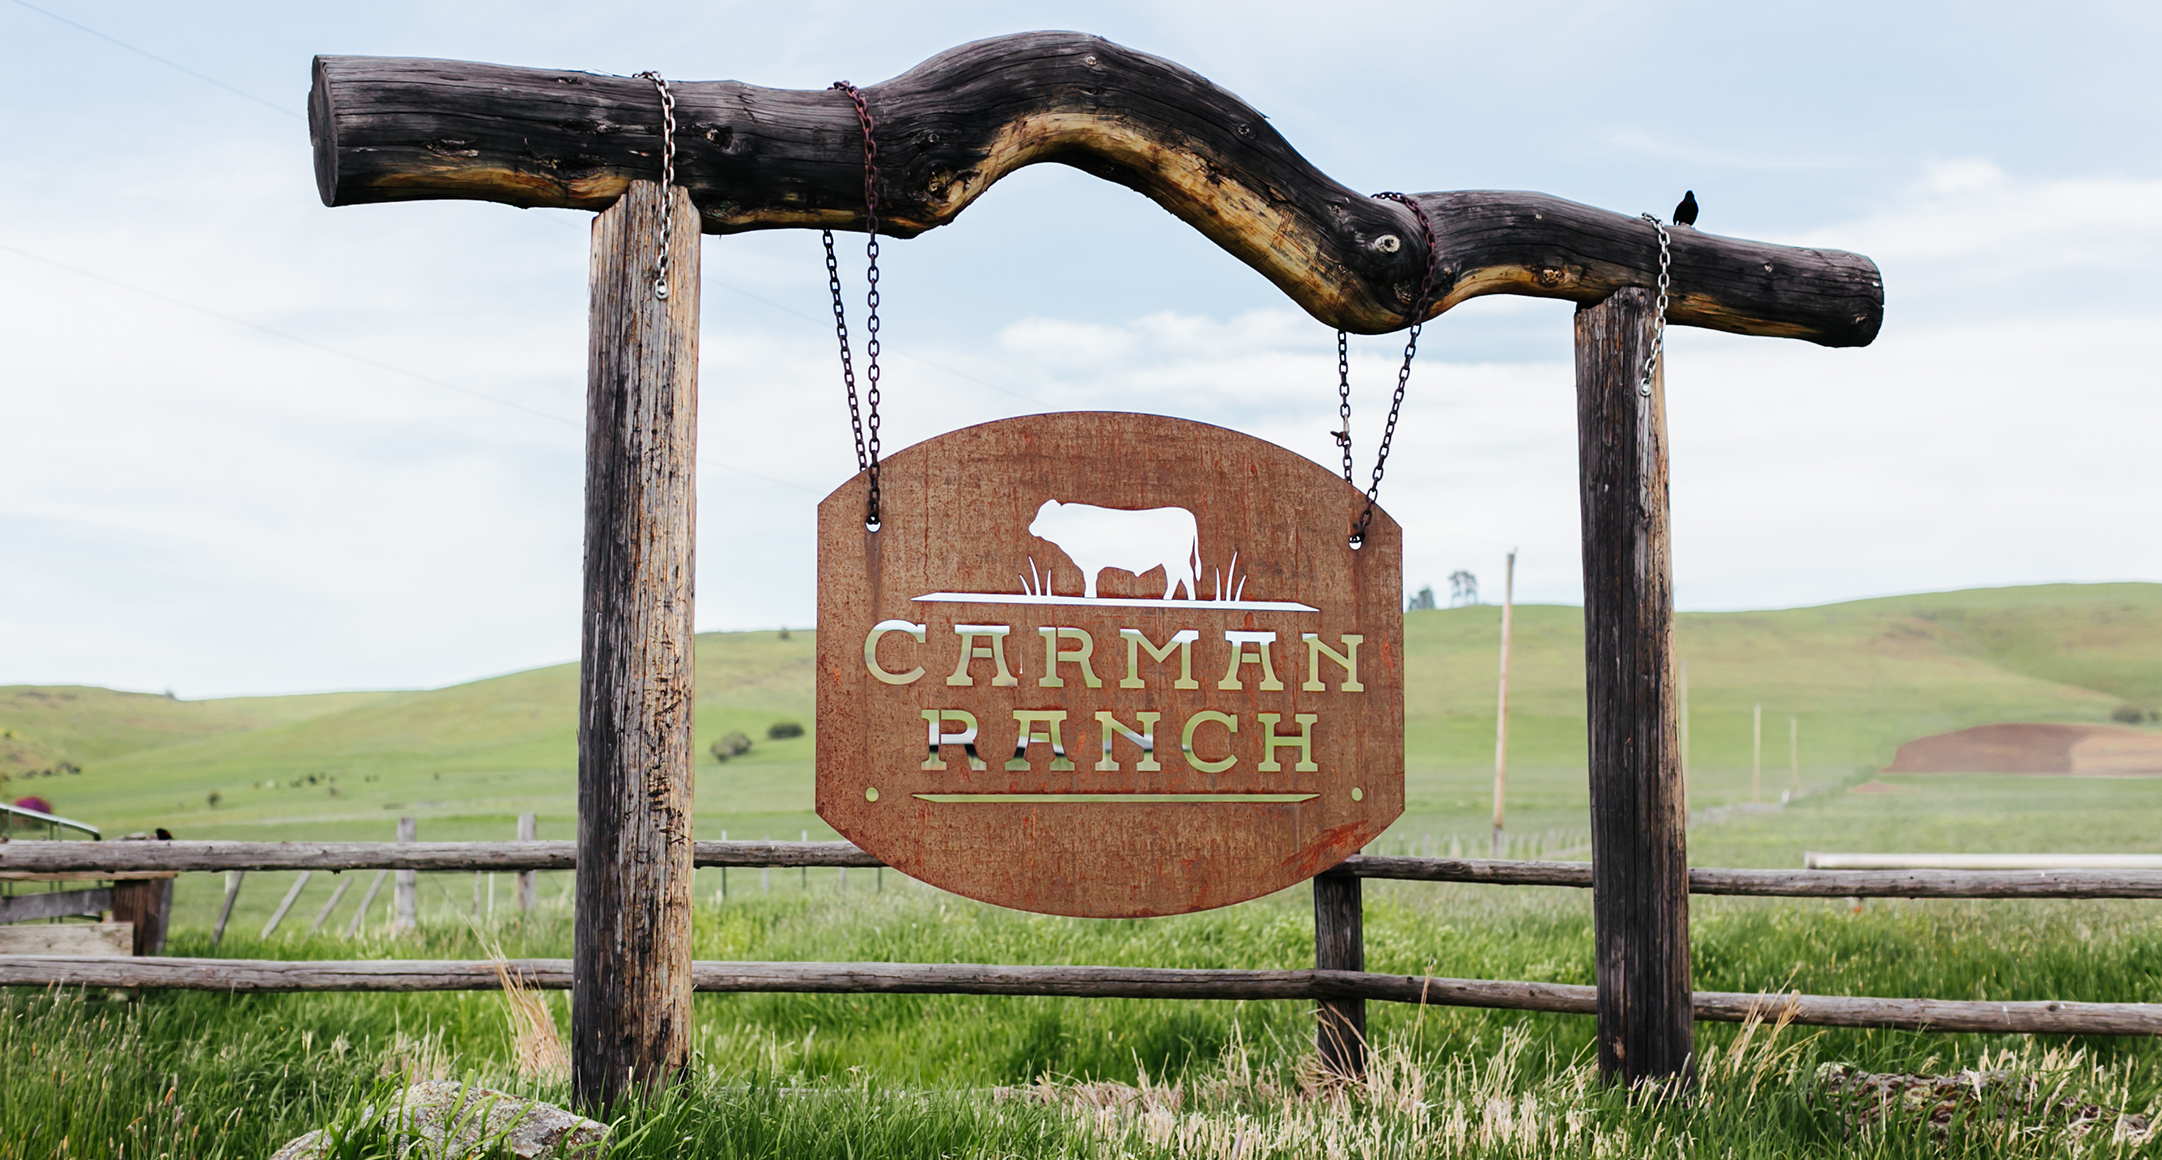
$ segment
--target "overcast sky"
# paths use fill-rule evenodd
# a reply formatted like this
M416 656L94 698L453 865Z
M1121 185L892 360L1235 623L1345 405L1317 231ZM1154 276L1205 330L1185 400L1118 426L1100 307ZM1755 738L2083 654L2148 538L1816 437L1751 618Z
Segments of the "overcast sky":
M1669 341L1677 588L1684 609L1770 608L1906 591L2050 581L2162 580L2162 324L2162 139L2162 8L2150 3L1491 4L863 3L154 3L0 0L0 350L0 683L87 683L197 695L439 685L577 655L587 214L451 202L324 209L313 187L303 107L313 53L415 55L807 88L882 80L967 39L1036 28L1077 28L1185 63L1256 105L1315 164L1355 189L1521 188L1662 216L1693 187L1707 232L1863 251L1883 267L1888 304L1882 338L1860 351L1679 329ZM1059 408L1147 409L1230 425L1333 463L1333 336L1260 278L1134 193L1048 164L1004 181L950 228L885 248L888 448L996 417ZM791 231L705 241L697 623L704 629L805 625L814 618L814 503L853 472L815 234ZM1497 600L1504 552L1520 546L1519 599L1576 602L1579 588L1569 305L1489 297L1430 324L1382 501L1407 529L1407 591L1469 568ZM1386 402L1395 338L1354 349L1362 472Z

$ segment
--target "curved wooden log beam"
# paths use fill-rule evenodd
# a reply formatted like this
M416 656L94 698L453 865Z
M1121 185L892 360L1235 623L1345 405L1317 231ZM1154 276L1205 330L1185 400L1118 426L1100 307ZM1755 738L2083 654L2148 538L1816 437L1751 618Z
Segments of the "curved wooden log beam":
M1414 214L1336 183L1309 163L1250 105L1179 65L1077 32L1035 32L979 41L941 53L897 78L862 88L878 126L882 230L905 238L950 222L1002 176L1036 162L1062 162L1144 194L1265 276L1322 323L1363 334L1406 327L1425 259ZM631 179L659 175L659 99L647 80L443 60L326 56L316 58L309 112L319 190L327 206L438 198L600 210L620 196ZM863 208L861 134L852 103L840 92L775 90L735 82L675 82L678 182L688 188L710 234L783 227L861 229ZM1504 293L1596 303L1622 287L1656 284L1657 238L1642 220L1532 192L1473 191L1417 195L1438 228L1440 280L1429 318L1477 295ZM1833 347L1867 345L1882 324L1882 284L1876 265L1860 255L1731 239L1675 227L1671 322L1732 332L1804 339Z

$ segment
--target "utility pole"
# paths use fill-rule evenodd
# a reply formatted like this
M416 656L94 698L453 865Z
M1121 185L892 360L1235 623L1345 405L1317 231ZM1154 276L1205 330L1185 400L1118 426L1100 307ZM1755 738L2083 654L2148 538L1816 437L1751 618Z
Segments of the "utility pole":
M1502 858L1504 836L1509 686L1513 612L1513 578L1516 550L1512 548L1507 557L1504 597L1502 608L1497 721L1492 842L1492 858Z
M1798 715L1792 715L1790 721L1790 795L1798 795L1800 790L1798 750Z
M1755 703L1753 711L1752 804L1761 801L1762 730L1762 703Z

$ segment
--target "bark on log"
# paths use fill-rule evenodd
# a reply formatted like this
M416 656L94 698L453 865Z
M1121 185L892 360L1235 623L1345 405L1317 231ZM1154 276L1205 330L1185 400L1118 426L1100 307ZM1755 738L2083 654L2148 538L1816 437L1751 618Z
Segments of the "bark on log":
M571 1054L575 1102L588 1109L607 1109L631 1086L651 1092L688 1065L691 987L693 680L692 656L699 240L690 199L681 191L641 180L593 223L590 309L583 633L580 671L577 896ZM665 220L669 225L665 298L655 297L656 265Z
M1363 1000L1591 1015L1597 1010L1595 987L1548 983L1453 979L1345 971L1253 971L1074 966L1014 966L961 964L737 962L694 962L690 975L699 991L728 993L951 994L1205 1000ZM393 960L300 962L238 959L10 956L0 959L0 986L140 987L245 993L303 991L488 991L501 987L490 961ZM1692 995L1694 1018L1710 1022L1772 1021L1791 1008L1791 1022L1804 1025L1948 1032L2162 1035L2162 1004L1947 1000L1707 992ZM572 986L571 959L512 960L508 966L528 987L562 990Z
M1673 608L1662 368L1653 372L1648 394L1639 385L1653 337L1651 292L1631 287L1576 313L1575 361L1578 396L1595 953L1599 991L1599 1067L1603 1078L1628 1085L1693 1081L1693 1029L1689 1013L1690 975L1685 811L1682 804L1673 637Z
M1256 109L1180 65L1076 32L1033 32L967 43L862 92L878 124L882 231L905 238L948 223L1000 178L1032 162L1063 163L1141 192L1268 278L1322 323L1363 334L1405 327L1425 258L1412 212L1337 184L1296 152ZM326 205L446 198L599 210L613 203L631 180L659 174L660 114L654 87L644 79L444 60L318 56L309 106L318 188ZM678 182L690 190L706 233L789 227L860 229L863 200L860 128L851 103L839 92L774 90L735 82L675 82ZM1507 293L1597 303L1622 287L1655 284L1657 240L1642 220L1530 192L1473 191L1417 195L1440 232L1440 292L1431 314L1482 294ZM1844 346L1867 345L1882 324L1882 283L1875 265L1860 255L1736 240L1674 228L1673 323Z

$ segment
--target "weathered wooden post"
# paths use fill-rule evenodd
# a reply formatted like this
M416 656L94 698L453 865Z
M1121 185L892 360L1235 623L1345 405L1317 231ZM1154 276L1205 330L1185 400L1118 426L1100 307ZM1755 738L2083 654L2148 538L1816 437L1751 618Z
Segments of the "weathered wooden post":
M140 956L163 954L174 886L174 874L165 873L147 877L116 880L113 887L112 908L114 920L133 924L133 955Z
M536 901L537 871L521 871L517 877L517 897L519 910L523 913L529 913L534 910ZM529 812L520 814L518 821L517 836L519 841L535 841L537 836L536 815Z
M1315 918L1316 968L1323 970L1364 971L1362 878L1339 872L1326 872L1312 879ZM1366 1005L1364 999L1324 999L1318 1005L1317 1050L1325 1072L1348 1082L1364 1079L1366 1072Z
M692 621L699 221L687 192L640 179L594 220L592 240L585 537L585 590L580 693L577 894L572 1044L574 1092L580 1105L605 1108L631 1084L643 1090L673 1078L688 1062L691 984L690 957L693 658ZM666 298L654 293L665 213L675 218L667 231Z
M1653 338L1653 292L1629 287L1576 312L1575 359L1579 412L1580 465L1599 1062L1602 1075L1625 1083L1690 1079L1693 1063L1685 814L1681 786L1673 638L1673 598L1662 368L1653 372L1649 394L1638 388Z
M390 929L392 933L409 933L417 929L417 872L408 868L394 871L393 886L393 911ZM397 822L396 841L400 843L413 843L417 835L417 819L413 817L401 817Z

